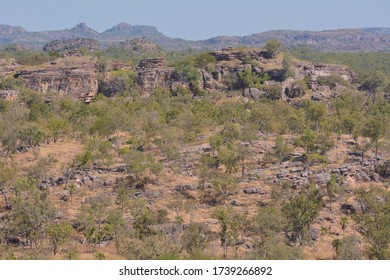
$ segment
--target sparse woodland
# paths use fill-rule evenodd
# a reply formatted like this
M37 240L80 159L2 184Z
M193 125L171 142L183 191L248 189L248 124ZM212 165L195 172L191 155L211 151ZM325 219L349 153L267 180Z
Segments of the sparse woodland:
M389 61L390 54L368 54L340 56L332 53L323 54L300 50L282 53L278 41L271 41L264 47L265 59L259 62L250 57L242 57L225 63L237 72L224 73L218 81L225 88L209 90L202 86L208 73L215 73L222 60L211 52L170 52L148 45L144 50L139 46L130 48L112 47L102 51L81 50L74 59L61 52L16 51L11 48L0 51L0 92L12 94L13 98L0 98L0 259L315 259L390 259L390 225L390 99L390 69L376 60ZM33 88L14 72L40 68L61 66L75 63L96 62L99 87L111 95L99 93L88 100ZM164 57L175 80L181 83L178 87L156 86L146 96L140 88L136 66L142 58ZM348 65L358 76L351 81L338 73L298 76L296 70L301 60ZM245 53L247 48L228 49L227 54Z

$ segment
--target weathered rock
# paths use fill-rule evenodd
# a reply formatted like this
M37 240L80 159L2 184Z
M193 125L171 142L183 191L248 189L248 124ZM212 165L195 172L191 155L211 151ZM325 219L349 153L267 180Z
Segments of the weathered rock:
M276 174L277 179L278 178L283 178L287 176L290 172L287 170L283 170L279 172Z
M164 58L148 58L146 59L142 59L139 64L138 67L141 68L161 68L166 66L166 62Z
M311 175L311 180L319 186L323 186L327 184L327 182L331 179L331 175L328 173L319 173L321 174L316 174L312 176Z
M64 190L60 196L60 200L65 202L69 201L70 197L70 192L67 190L65 190L65 192Z
M145 197L149 198L150 199L156 199L161 197L163 195L160 192L156 191L149 191L145 192Z
M175 187L175 190L179 192L181 192L191 190L195 190L197 189L197 185L179 185Z
M242 191L246 194L258 194L263 195L268 193L265 191L260 187L255 187L253 188L247 188Z
M206 89L218 89L220 86L218 82L218 78L217 80L214 75L210 73L205 70L201 70L203 84L203 88Z
M372 175L370 176L372 180L378 182L382 180L380 175L377 173L372 173L374 174L370 174Z
M312 240L312 241L316 241L319 238L320 230L316 228L310 228L309 233Z
M299 167L303 165L303 162L299 161L292 161L294 162L289 162L287 166L287 167L291 168L289 167Z
M10 101L11 101L15 100L18 95L18 91L14 90L0 90L0 98Z
M320 93L314 93L311 98L313 101L322 101L326 98Z
M46 44L43 48L44 51L57 51L55 52L64 51L86 49L90 51L95 51L100 49L99 43L96 40L87 38L74 38L76 39L60 40L55 40L50 42Z
M325 64L316 64L305 62L294 62L293 64L295 71L295 75L296 79L303 79L307 74L312 81L316 81L318 77L323 76L328 76L332 74L340 75L344 80L351 82L357 79L357 74L348 67L339 65Z
M361 205L357 204L342 204L341 206L341 210L344 214L349 215L356 214L360 214L362 211Z
M290 172L295 173L299 173L303 171L305 169L302 167L295 167L291 169Z
M244 90L244 96L246 97L250 97L254 99L260 99L262 97L266 96L266 92L264 91L262 91L257 88L248 88Z
M356 145L356 141L352 139L348 139L350 140L346 140L345 143L348 145Z
M255 50L251 49L246 50L236 51L233 49L229 48L225 48L220 51L210 52L211 55L214 56L217 61L223 61L244 60L254 60L263 61L267 56L266 50L264 49L259 49Z
M359 175L360 175L362 181L367 182L371 181L370 177L363 171L359 171Z
M295 188L303 186L307 186L310 183L308 179L306 178L296 178L293 183L293 187Z
M295 84L291 84L285 88L285 92L284 92L287 97L292 98L296 98L304 96L306 93L305 89Z
M169 89L173 91L180 87L189 88L189 84L178 77L175 76L175 69L171 67L166 67L164 58L154 58L152 59L144 59L140 62L138 67L136 69L138 73L137 82L141 89L143 95L147 96L151 94L157 87L161 87Z
M23 79L26 83L27 87L44 93L51 92L60 95L65 95L75 97L81 100L88 102L97 94L98 88L97 65L93 62L85 62L78 65L59 67L50 67L38 69L23 70L17 73L14 77Z

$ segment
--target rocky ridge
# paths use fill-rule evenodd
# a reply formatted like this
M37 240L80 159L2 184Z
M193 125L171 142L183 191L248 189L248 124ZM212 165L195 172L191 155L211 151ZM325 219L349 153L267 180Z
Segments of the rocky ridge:
M46 44L43 48L44 51L56 51L54 52L67 51L85 49L91 51L96 51L100 49L99 44L96 40L92 39L84 38L75 38L77 39L61 40L55 40L50 42Z
M105 67L106 74L102 73L99 65L95 59L80 57L75 58L69 57L63 57L46 65L18 70L18 65L4 62L0 72L5 76L13 75L17 78L24 80L29 88L46 93L51 92L55 94L72 96L88 102L99 92L111 97L121 93L120 89L110 84L112 78L109 74L111 70L118 70L122 69L134 71L136 75L135 81L143 96L150 96L157 87L163 87L174 93L180 87L190 89L191 85L184 77L178 74L176 68L168 66L164 58L148 58L141 60L138 66L134 68L122 63L113 62ZM264 85L280 85L280 97L285 100L303 96L305 92L295 87L294 82L308 76L310 80L310 89L314 91L313 99L320 101L327 97L331 91L328 87L320 87L317 82L318 77L335 74L350 82L356 80L356 74L347 67L336 65L313 64L304 62L294 62L292 66L297 78L280 83L284 71L282 67L283 53L272 59L267 58L266 52L262 49L245 49L241 50L226 49L209 53L217 60L211 69L197 69L200 75L200 79L197 85L198 89L209 91L214 90L225 91L242 90L245 97L257 99L263 96L268 96L267 90L261 90L257 88L243 88L238 76L244 71L249 72L258 77L268 76L269 80ZM96 41L89 39L79 39L81 40L59 41L53 42L52 49L58 49L66 46L78 48L85 45L92 48L96 46Z

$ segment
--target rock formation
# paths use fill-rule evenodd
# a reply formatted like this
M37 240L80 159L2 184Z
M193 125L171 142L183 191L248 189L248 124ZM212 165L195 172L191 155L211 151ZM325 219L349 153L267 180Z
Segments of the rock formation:
M58 66L36 69L23 70L17 73L14 77L23 79L26 83L26 87L46 93L51 92L55 94L71 96L75 97L86 102L90 102L92 97L97 94L98 86L97 66L94 62L84 63L78 65L66 66Z
M325 64L315 64L307 62L294 62L293 65L295 69L295 78L299 80L304 78L307 74L312 81L316 81L318 77L323 76L328 76L332 74L336 74L341 76L345 80L349 82L355 81L357 77L356 73L355 73L348 67L339 65Z
M75 50L86 49L90 51L95 51L100 49L99 44L96 40L92 39L84 38L76 38L78 39L60 40L55 40L50 42L46 44L43 48L44 51L57 51L55 52L64 51L68 51Z
M232 48L225 48L220 51L211 52L210 54L215 57L217 61L227 61L240 60L244 60L251 59L259 61L264 61L266 58L266 51L262 49L251 49L240 51L242 50L235 50Z
M149 95L158 87L162 87L167 88L171 91L173 91L180 87L189 88L189 84L185 81L178 79L175 74L175 68L171 67L167 67L164 58L152 58L150 59L144 59L141 61L136 69L138 74L137 82L141 89L143 95Z

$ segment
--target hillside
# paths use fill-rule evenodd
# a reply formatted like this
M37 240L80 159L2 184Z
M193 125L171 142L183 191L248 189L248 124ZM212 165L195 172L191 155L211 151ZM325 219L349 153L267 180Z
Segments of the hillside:
M168 37L159 32L157 28L152 26L138 25L133 26L126 23L121 23L101 33L99 33L90 28L85 23L81 23L70 29L55 31L29 32L21 27L15 27L4 25L0 25L0 46L4 46L12 44L16 44L35 49L40 49L48 42L54 40L60 40L78 38L93 38L98 40L101 44L103 48L107 47L111 44L138 37L141 37L155 43L164 48L171 50L185 50L189 48L198 49L218 49L226 47L246 46L249 47L258 47L263 45L268 41L273 38L277 39L290 48L299 47L309 47L317 51L338 52L342 51L351 52L355 52L359 51L364 52L390 52L390 28L369 28L314 31L276 30L244 36L220 36L212 38L206 40L194 41Z
M226 48L214 51L168 54L157 45L140 38L125 41L98 52L88 52L99 44L93 38L56 41L48 46L50 53L8 49L0 60L0 259L339 259L390 259L389 195L390 161L390 101L390 80L387 72L363 79L348 66L307 61L283 54L277 41L271 41L261 48ZM111 32L137 33L140 29L121 24ZM89 35L95 34L80 26Z

